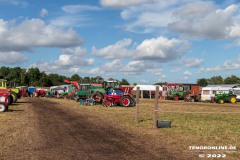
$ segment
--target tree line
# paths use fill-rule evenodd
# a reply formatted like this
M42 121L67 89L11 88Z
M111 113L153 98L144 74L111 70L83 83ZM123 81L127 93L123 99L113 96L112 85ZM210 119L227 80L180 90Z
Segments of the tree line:
M81 83L100 83L104 80L101 76L91 77L82 77L77 74L74 74L70 77L52 73L51 74L47 74L43 71L41 71L37 68L32 68L26 69L18 67L11 68L9 67L2 66L0 69L0 79L4 79L8 80L8 85L11 86L34 86L45 87L56 86L64 84L64 80L66 79L74 81L77 81ZM129 82L125 79L121 79L123 80L119 81L121 85L129 85ZM108 80L114 80L113 78L109 78Z
M208 78L202 78L197 80L197 84L203 87L204 87L208 85L226 84L240 84L240 78L235 75L231 75L231 76L224 78L223 78L220 76L214 76L210 78L206 79Z
M8 85L11 86L39 86L47 87L60 85L64 84L64 80L66 79L74 81L77 81L81 83L101 83L104 79L104 78L100 76L92 77L82 77L77 74L74 74L70 77L52 73L51 74L47 74L43 71L41 71L37 68L32 68L26 69L18 67L11 68L9 67L2 66L0 69L0 79L4 79L8 80ZM240 84L240 78L234 75L231 75L231 76L224 78L220 76L214 76L210 78L205 78L197 79L197 84L203 87L208 86L206 85L221 84ZM129 83L127 79L123 79L120 81L120 85L129 85ZM155 83L158 84L167 84L167 82L161 82L159 83ZM108 80L114 80L113 78L109 78ZM132 84L136 86L136 83Z

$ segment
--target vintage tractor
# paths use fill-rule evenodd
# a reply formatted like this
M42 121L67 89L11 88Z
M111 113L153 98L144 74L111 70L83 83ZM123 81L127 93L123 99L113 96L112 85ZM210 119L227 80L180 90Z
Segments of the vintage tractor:
M103 105L109 107L118 105L119 106L127 107L131 106L135 106L136 104L135 98L130 94L124 94L124 93L121 89L117 88L115 88L115 89L107 91L105 95L104 96Z
M123 92L122 89L116 87L119 87L117 82L111 82L108 84L109 82L104 82L107 83L102 85L105 86L106 92L104 96L103 103L103 105L109 107L118 105L119 106L127 107L131 106L135 106L136 104L135 98L130 94L128 93ZM111 83L115 83L113 84L111 86Z
M17 101L17 99L21 97L20 92L18 88L7 88L7 80L1 79L0 80L0 91L9 92L10 94L9 98L8 99L8 104L12 104L12 103Z
M8 105L9 105L8 101L10 94L9 92L4 91L0 91L0 112L4 112L8 110Z
M169 99L174 99L172 100L178 101L180 99L185 99L186 95L190 94L189 93L189 87L181 85L177 86L175 86L173 90L173 91L170 92L170 96Z
M235 103L236 103L236 95L232 93L234 92L230 91L228 92L230 93L226 93L216 94L215 93L214 102L222 104L226 102Z
M45 97L46 94L46 90L41 88L37 88L33 93L34 97Z

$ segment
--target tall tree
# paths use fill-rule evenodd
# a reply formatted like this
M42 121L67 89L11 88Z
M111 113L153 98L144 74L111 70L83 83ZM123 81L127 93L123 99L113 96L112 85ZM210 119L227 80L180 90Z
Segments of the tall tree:
M240 84L240 78L234 75L230 76L232 77L228 77L224 79L225 84Z
M20 74L20 85L27 85L27 78L26 69L21 69Z
M48 77L51 82L51 85L60 85L64 83L64 79L69 79L65 76L62 76L57 74L49 74Z
M71 76L71 80L74 81L81 81L82 80L82 76L81 78L78 74L75 74Z
M217 84L224 84L224 79L220 76L214 76L209 79L208 84L214 84L212 85Z
M204 78L199 79L197 80L197 84L202 87L204 87L208 85L208 80Z
M52 86L51 85L51 83L46 73L44 71L40 73L40 75L39 86L46 87Z
M21 68L19 67L13 67L15 68L10 68L9 74L8 74L6 78L9 82L10 84L8 85L13 86L15 86L20 84L20 78Z
M91 83L91 78L89 77L84 77L82 83Z
M118 84L123 85L130 85L130 84L126 79L122 79L122 81Z
M36 86L40 85L39 84L40 74L40 70L37 68L29 68L28 71L29 85Z
M0 78L6 79L6 78L8 75L10 71L10 68L8 67L2 66L0 69Z

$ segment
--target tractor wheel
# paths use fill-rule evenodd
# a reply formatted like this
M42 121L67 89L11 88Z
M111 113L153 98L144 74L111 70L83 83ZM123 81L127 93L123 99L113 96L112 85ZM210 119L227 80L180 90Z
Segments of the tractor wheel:
M232 96L231 98L230 96L230 102L232 103L236 103L236 97Z
M97 92L95 94L94 92L91 96L92 100L93 98L95 102L99 104L101 104L103 100L103 97L101 93Z
M120 105L126 107L130 106L131 102L131 101L130 97L126 96L123 96L120 101Z
M16 93L12 91L11 94L13 98L13 103L17 102L17 94Z
M112 106L112 102L108 101L106 103L106 107L111 107Z
M136 100L133 98L131 98L131 102L130 106L136 106Z
M75 96L74 99L77 103L78 102L80 98L77 96Z
M224 100L223 99L219 99L219 103L222 104L224 104Z
M177 95L175 95L174 98L175 101L178 101L179 100L179 96Z
M0 112L4 112L8 110L8 107L3 104L0 104Z
M193 96L191 99L191 102L195 102L195 98Z
M10 95L8 97L8 105L11 105L13 102L13 97L14 96Z
M38 92L34 92L34 97L39 97L39 93Z

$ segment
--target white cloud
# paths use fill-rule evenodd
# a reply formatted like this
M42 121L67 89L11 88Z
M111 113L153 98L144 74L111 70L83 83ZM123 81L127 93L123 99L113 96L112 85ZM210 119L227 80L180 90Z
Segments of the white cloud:
M124 39L101 49L96 49L94 46L92 49L92 54L106 59L119 59L130 58L133 60L148 60L162 62L167 62L175 59L182 55L188 48L190 44L186 41L174 38L170 39L163 37L159 37L157 38L147 39L142 42L142 43L138 45L134 45L135 48L131 48L132 40L130 39Z
M165 62L176 59L178 57L184 53L187 49L189 46L188 42L177 39L174 38L170 39L163 37L158 37L160 38L156 38L148 39L144 40L136 49L136 59L147 60L154 60L158 61Z
M134 5L138 5L151 2L152 1L154 0L100 0L101 5L107 7L115 7L113 8L117 7L115 8L124 7L128 7Z
M97 75L102 75L107 73L99 67L95 67L97 68L90 69L88 73L88 74Z
M27 61L27 57L22 54L18 52L10 51L12 52L0 52L0 64L3 65L19 64L23 63Z
M87 5L65 5L67 6L63 6L62 9L64 12L69 13L76 13L86 11L98 11L103 9L97 6Z
M42 10L41 8L40 15L42 17L46 17L48 14L48 10L44 8Z
M22 7L27 7L29 5L28 2L27 2L23 0L0 0L0 3L7 4L9 4Z
M74 55L78 56L85 55L87 52L87 50L80 47L76 47L74 48L66 48L61 50L61 54L70 55Z
M193 74L189 71L185 71L182 73L186 76L191 76Z
M28 50L34 47L56 47L63 48L75 46L79 45L82 43L82 39L79 37L75 31L71 29L65 30L62 29L51 25L46 24L42 20L38 19L25 20L21 23L17 25L18 24L12 24L9 22L0 19L0 51L19 51Z
M50 24L54 26L61 27L79 27L86 26L90 24L89 19L90 18L86 15L63 15L65 16L61 16L56 18L52 20L51 20Z
M130 39L124 39L120 41L119 41L112 45L110 45L106 47L101 49L96 49L94 46L92 49L92 54L97 56L100 57L110 59L119 59L124 58L131 57L133 56L133 52L126 47L128 47L132 44L132 40Z
M180 64L185 66L188 67L198 67L202 65L204 60L203 59L199 59L195 58L197 59L191 58L181 58L179 62Z
M93 58L88 58L84 55L86 55L86 50L79 47L75 47L77 48L72 48L62 49L60 54L57 60L52 60L49 62L41 62L41 61L35 64L32 64L31 67L37 67L41 70L43 70L50 73L58 73L73 74L81 72L81 73L84 72L84 68L86 67L93 66L93 65L95 61Z
M211 3L207 2L196 2L196 3L187 4L175 12L175 16L179 18L179 20L171 23L168 25L170 30L171 31L184 35L191 37L197 37L215 39L220 39L225 38L227 37L229 33L227 32L229 27L231 27L233 21L232 17L238 6L234 5L229 6L224 9L214 9L217 7ZM201 7L199 7L199 3L201 4Z
M222 65L218 65L214 67L202 68L201 67L200 72L219 72L229 70L236 70L240 69L240 65L237 59L236 62L229 60L225 61Z
M170 70L170 72L175 73L177 73L181 71L181 69L177 68L178 69L174 69Z

